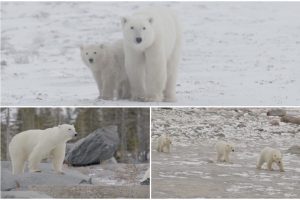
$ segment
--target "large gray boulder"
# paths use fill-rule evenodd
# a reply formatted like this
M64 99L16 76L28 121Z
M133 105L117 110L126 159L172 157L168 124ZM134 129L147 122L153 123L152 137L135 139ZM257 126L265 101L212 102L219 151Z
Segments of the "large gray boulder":
M75 166L84 166L89 165L98 164L102 161L109 159L113 156L119 144L120 140L118 135L118 131L117 126L109 126L97 129L86 137L81 139L75 143L69 151L65 158L66 163Z
M66 185L72 186L77 185L84 183L91 183L90 177L87 176L75 170L67 168L63 168L64 174L60 174L52 170L52 163L40 163L39 166L42 172L38 173L32 173L25 171L25 173L20 175L13 175L11 171L11 163L8 161L1 161L1 191L10 191L18 189L24 190L29 188L34 185L57 185L61 186Z

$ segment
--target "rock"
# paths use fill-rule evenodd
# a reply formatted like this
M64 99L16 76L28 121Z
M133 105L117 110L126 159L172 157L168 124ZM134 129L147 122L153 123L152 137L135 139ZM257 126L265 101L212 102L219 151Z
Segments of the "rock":
M150 185L150 178L147 178L147 179L139 183L142 185Z
M41 173L34 173L26 172L21 175L12 175L11 168L11 163L8 161L1 161L1 191L9 191L19 189L23 190L28 188L33 185L71 185L69 186L77 185L84 180L89 181L89 177L80 173L80 172L73 170L64 168L64 174L59 174L52 170L52 163L40 163L39 165L42 171Z
M280 125L279 120L273 120L269 122L271 123L270 124L273 126L279 126Z
M300 156L300 146L296 145L295 145L291 147L287 150L288 153L295 154L299 154Z
M267 113L267 116L280 116L281 117L286 115L286 111L282 109L271 109L273 110L269 110Z
M89 165L98 164L102 161L112 158L120 142L117 129L117 126L108 126L106 127L97 129L86 137L81 139L75 143L68 153L65 158L66 162L74 166L84 166Z
M101 165L106 164L117 164L117 160L113 157L112 158L105 160L100 163Z
M288 116L284 116L281 118L281 122L290 123L296 124L300 125L300 118L298 117L290 116L286 115Z
M1 198L18 199L51 199L52 197L40 192L34 191L2 191L1 194Z

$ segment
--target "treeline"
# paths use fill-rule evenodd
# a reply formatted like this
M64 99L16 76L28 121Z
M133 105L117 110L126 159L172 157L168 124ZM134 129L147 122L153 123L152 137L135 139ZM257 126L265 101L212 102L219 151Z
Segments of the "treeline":
M31 129L44 129L66 123L74 125L79 135L80 136L69 142L73 142L84 137L100 127L104 127L110 125L114 125L118 126L118 132L120 139L120 143L117 157L119 161L126 162L130 159L133 159L143 161L147 160L147 154L149 151L149 140L150 112L148 108L1 108L1 160L8 160L8 144L13 136L23 131Z

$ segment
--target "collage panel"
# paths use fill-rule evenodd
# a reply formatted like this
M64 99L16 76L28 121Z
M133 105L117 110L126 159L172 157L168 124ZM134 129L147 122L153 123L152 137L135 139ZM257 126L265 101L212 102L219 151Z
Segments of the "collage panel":
M15 2L1 1L1 98L3 106L293 106L300 105L299 58L300 47L299 20L300 2L165 2L161 1L129 2L74 2L70 1L66 2Z
M150 199L150 108L83 108L75 107L11 108L1 107L1 198L95 198L135 198Z
M152 199L177 198L245 198L249 199L260 198L285 199L289 198L300 199L300 108L238 108L152 108L151 129L151 143L152 147L151 154L152 184L151 195Z

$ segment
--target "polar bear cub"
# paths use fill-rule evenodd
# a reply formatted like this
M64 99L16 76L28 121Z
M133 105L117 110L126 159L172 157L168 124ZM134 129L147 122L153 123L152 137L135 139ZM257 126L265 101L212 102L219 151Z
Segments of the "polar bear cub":
M125 67L127 72L130 84L132 99L142 101L176 101L176 92L177 70L180 58L181 44L181 28L176 15L173 11L167 8L151 8L136 13L131 16L122 18L122 27L124 38Z
M275 162L278 166L281 172L284 172L283 164L282 160L282 156L279 150L269 147L265 147L261 152L260 156L257 163L257 169L261 169L262 166L266 161L268 170L269 170L273 171L272 164Z
M115 96L118 99L125 99L130 97L129 83L125 69L124 64L124 57L123 44L122 40L120 40L111 45L106 44L96 45L83 45L80 47L81 51L81 56L84 63L89 67L93 74L94 78L97 83L98 89L100 94L99 97L100 99L109 100L113 100Z
M163 152L170 153L170 147L172 143L171 139L170 139L169 135L165 134L163 134L158 138L157 147L157 151L159 152Z
M229 159L229 155L230 153L235 151L235 149L233 145L233 144L223 141L218 141L220 142L217 142L215 146L217 153L217 161L230 162Z
M51 157L52 161L53 167L56 172L63 173L62 170L63 163L65 156L66 142L70 140L77 135L77 134L73 125L64 124L56 127L50 128L43 130L28 130L20 133L14 136L11 141L9 145L9 152L12 163L12 172L14 175L24 173L25 167L25 162L28 161L29 167L29 172L38 172L42 171L38 167L38 165L43 159Z

